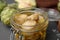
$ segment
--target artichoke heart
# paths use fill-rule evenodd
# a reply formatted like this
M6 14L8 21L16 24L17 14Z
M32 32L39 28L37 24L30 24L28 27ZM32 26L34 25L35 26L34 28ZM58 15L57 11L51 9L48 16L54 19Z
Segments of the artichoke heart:
M7 5L4 1L0 0L0 13L6 5Z
M9 24L10 22L10 18L15 11L16 13L16 9L12 8L7 6L8 7L5 7L3 11L1 13L1 21L5 24Z
M36 7L36 3L35 0L16 0L14 1L18 3L18 8L22 10L24 10L31 9Z

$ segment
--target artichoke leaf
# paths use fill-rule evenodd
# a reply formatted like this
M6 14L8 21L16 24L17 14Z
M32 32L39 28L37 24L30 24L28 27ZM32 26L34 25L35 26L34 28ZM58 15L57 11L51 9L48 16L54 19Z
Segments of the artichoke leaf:
M9 25L10 23L10 18L12 15L13 14L17 11L17 10L8 6L9 7L5 7L3 11L1 13L1 21L5 24Z

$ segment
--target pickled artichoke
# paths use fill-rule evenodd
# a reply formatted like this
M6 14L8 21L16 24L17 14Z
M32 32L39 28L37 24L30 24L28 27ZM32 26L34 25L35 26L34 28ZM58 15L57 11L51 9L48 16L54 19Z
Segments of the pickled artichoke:
M33 14L28 17L28 19L33 20L38 20L39 16L39 14L35 13L37 14Z
M15 9L11 7L7 6L8 7L5 7L3 11L1 13L1 21L5 24L9 24L10 22L10 18L15 11L16 13L16 9Z
M29 20L25 22L21 25L25 25L21 27L24 29L26 29L30 30L34 27L31 27L36 25L36 21L33 21Z
M21 24L25 22L27 18L27 15L25 14L16 14L14 17L15 22L19 24Z
M0 0L0 13L6 5L7 5L4 1Z
M22 10L24 10L31 9L36 7L36 3L35 0L16 0L14 1L18 3L18 8Z
M17 5L19 4L15 3L11 3L13 4L9 4L6 6L12 7L16 9L17 9Z
M1 16L1 12L7 4L2 0L0 0L0 16ZM0 18L1 18L2 17L0 17Z

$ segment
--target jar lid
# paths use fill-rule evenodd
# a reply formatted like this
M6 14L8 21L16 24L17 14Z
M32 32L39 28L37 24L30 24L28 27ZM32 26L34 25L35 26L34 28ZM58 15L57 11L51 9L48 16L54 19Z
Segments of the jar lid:
M53 9L49 9L48 12L49 21L58 21L60 18L60 14L57 10Z

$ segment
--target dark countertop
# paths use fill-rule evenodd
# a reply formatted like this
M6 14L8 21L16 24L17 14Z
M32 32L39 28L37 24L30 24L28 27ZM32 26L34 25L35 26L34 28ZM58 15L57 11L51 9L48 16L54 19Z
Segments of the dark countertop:
M56 34L58 34L57 27L57 22L53 22L55 21L51 22L50 22L48 27L47 30L46 40L57 40L57 38Z
M9 27L5 25L1 22L0 23L0 40L9 40L10 38L10 34L11 32Z

